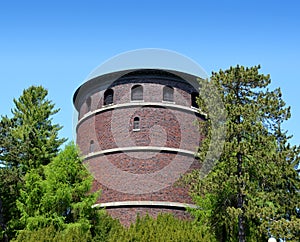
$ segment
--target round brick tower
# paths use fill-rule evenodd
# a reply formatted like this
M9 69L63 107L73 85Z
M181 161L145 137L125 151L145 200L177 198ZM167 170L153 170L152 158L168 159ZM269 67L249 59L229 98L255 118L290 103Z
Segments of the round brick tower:
M163 212L171 212L177 216L184 218L189 216L185 211L186 207L193 207L192 201L188 194L188 189L176 184L177 180L185 173L199 167L199 163L195 158L194 154L202 139L195 124L195 120L204 120L204 115L198 113L195 102L199 89L197 78L206 78L205 72L192 61L173 52L149 49L125 53L113 58L96 69L76 91L73 99L75 108L78 112L78 122L76 127L77 143L84 156L84 160L94 177L93 191L102 190L101 195L95 207L104 207L114 217L119 218L122 223L126 225L135 220L137 214L143 215L147 213L153 216Z

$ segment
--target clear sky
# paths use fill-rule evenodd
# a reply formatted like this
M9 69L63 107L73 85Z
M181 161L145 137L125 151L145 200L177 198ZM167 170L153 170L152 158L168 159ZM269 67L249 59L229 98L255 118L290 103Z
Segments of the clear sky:
M13 106L12 98L18 98L23 90L31 85L42 85L49 90L49 97L61 111L54 116L54 121L64 126L59 136L73 138L73 110L72 97L74 92L93 69L106 60L122 52L142 48L160 48L173 50L191 58L204 68L209 73L240 64L245 66L262 65L261 73L271 74L272 82L271 88L281 87L284 100L292 109L292 118L285 124L285 128L294 135L291 144L300 144L300 36L300 2L296 0L276 1L266 0L240 1L230 0L226 1L178 0L124 1L118 0L102 1L98 0L74 1L22 1L0 1L0 82L1 86L0 103L0 115L10 115L10 110Z

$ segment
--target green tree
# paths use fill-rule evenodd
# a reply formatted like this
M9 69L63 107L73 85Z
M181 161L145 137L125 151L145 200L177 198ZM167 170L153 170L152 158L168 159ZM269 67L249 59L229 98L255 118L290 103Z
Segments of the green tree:
M19 191L21 183L20 176L17 169L10 169L5 167L1 167L0 170L0 241L7 241L13 236L12 231L13 230L12 225L9 221L18 217L19 213L15 205L15 198L19 195Z
M19 190L23 184L23 176L31 169L36 168L48 164L53 157L57 155L60 146L66 140L58 138L58 131L62 128L58 125L52 123L52 116L60 110L54 108L54 104L46 98L48 94L47 90L40 86L32 86L23 91L22 95L17 99L13 99L15 106L12 110L12 117L2 116L0 122L0 185L1 189L0 198L0 233L4 241L13 236L13 227L18 228L19 213L18 213L15 202L19 195Z
M98 211L91 206L96 202L99 193L90 193L93 178L82 163L77 147L72 142L63 149L48 165L42 167L43 171L42 175L38 169L31 169L25 176L25 184L23 189L21 190L20 197L17 201L17 206L21 214L20 220L25 229L23 232L37 230L52 225L59 230L67 230L71 228L78 228L84 232L88 231L93 229L99 221Z
M220 89L227 113L225 142L222 153L209 175L200 180L198 175L193 176L192 192L200 208L193 212L200 222L209 224L214 231L220 241L247 241L265 241L271 234L277 237L298 241L300 231L296 229L299 224L299 217L300 199L299 195L300 187L299 172L294 168L299 167L299 160L300 148L289 144L288 141L290 137L281 128L283 122L290 117L290 108L285 106L280 89L269 90L268 86L271 81L269 75L259 74L260 66L245 68L241 66L235 66L225 71L221 70L217 73L213 73L210 82ZM208 150L209 142L212 136L211 118L208 112L208 124L205 128L207 139L199 149L200 160L204 161ZM205 109L203 100L199 99L199 106Z
M128 228L120 227L117 229L113 230L109 237L109 241L114 242L145 241L167 242L172 241L179 241L177 242L186 241L194 242L203 241L209 242L212 241L216 241L214 235L209 232L206 227L202 226L203 227L196 226L193 222L185 220L177 219L171 214L159 214L157 218L153 218L147 215L147 216L140 218L138 217L136 222Z
M30 242L37 242L35 241L44 242L49 242L53 241L58 242L74 241L83 242L81 241L88 242L97 241L106 242L110 241L111 236L120 231L124 230L124 229L118 220L112 218L102 211L99 214L101 222L95 226L95 231L93 232L90 230L84 231L79 227L71 227L67 229L59 229L52 225L47 227L32 231L28 230L24 231L18 235L18 237L11 241Z
M54 157L58 153L60 145L64 143L67 140L63 138L62 139L58 138L58 132L62 127L57 124L52 124L52 116L57 113L60 109L54 109L54 104L47 99L48 91L41 86L32 86L23 91L22 95L17 99L13 100L15 106L12 110L12 118L2 117L0 129L0 159L3 165L9 167L18 167L24 175L29 169L40 167L38 166L48 164L53 156Z

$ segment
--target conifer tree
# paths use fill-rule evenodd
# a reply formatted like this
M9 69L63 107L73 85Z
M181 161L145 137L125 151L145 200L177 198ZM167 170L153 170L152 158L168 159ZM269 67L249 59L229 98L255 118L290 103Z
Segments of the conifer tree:
M41 86L32 86L23 91L22 95L17 99L13 100L15 106L12 110L12 118L2 117L0 131L1 138L0 149L0 159L3 165L10 167L18 167L24 175L29 169L38 167L49 163L52 157L54 157L58 152L60 145L64 143L65 139L58 138L58 132L61 128L61 126L52 123L52 116L60 110L55 108L53 103L47 99L48 91Z
M211 172L203 179L195 179L192 188L196 200L201 210L193 211L199 220L208 222L214 230L220 241L255 241L260 240L265 241L270 235L295 241L299 238L299 230L296 229L299 224L299 216L300 186L299 173L296 169L299 165L299 157L300 151L299 147L291 146L288 141L290 137L282 129L282 123L290 117L290 108L285 106L280 89L269 90L268 86L271 81L269 75L259 74L260 65L249 68L241 66L235 66L225 71L221 70L217 73L213 73L210 81L220 89L227 114L225 143L222 154ZM202 161L207 151L207 140L199 150L199 156ZM212 131L210 125L207 129L207 139L210 139ZM199 106L203 105L203 101L199 100Z
M19 190L23 184L23 176L31 169L38 168L42 165L48 164L53 157L57 155L60 145L66 141L58 137L58 131L62 128L58 125L52 123L52 116L60 110L55 108L53 103L47 99L48 91L41 86L32 86L23 91L22 95L17 99L13 100L15 106L12 110L12 117L2 116L0 122L0 188L0 237L5 241L13 235L13 227L18 227L19 214L16 208L16 200L19 195Z
M98 193L90 193L93 178L83 164L76 146L71 142L47 165L42 167L43 171L41 176L39 169L31 169L25 176L25 184L21 191L20 197L17 201L17 206L21 214L20 220L24 228L23 233L27 231L33 231L51 226L53 226L58 230L67 230L71 228L76 228L85 233L99 222L98 211L91 207L96 201Z
M159 214L157 218L153 218L148 215L142 217L138 217L135 223L128 228L121 227L117 229L113 230L109 237L109 242L119 242L142 241L155 241L160 242L179 241L177 242L185 241L196 242L200 241L211 242L215 242L216 240L213 234L210 233L205 226L200 227L196 226L193 222L187 220L177 219L173 215L169 214Z

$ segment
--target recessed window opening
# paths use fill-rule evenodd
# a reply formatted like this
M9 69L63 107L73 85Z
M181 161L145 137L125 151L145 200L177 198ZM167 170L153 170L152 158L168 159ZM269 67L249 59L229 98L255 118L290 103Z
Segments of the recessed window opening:
M104 105L108 105L113 104L113 100L114 92L112 89L109 89L105 91L104 96Z
M88 112L92 111L91 110L91 97L88 97L86 101L87 111Z
M136 85L132 87L131 90L131 100L134 101L139 101L143 100L143 87L140 85Z
M200 108L199 107L197 103L197 98L199 95L199 93L195 92L194 91L191 95L191 106L196 108Z
M95 149L94 145L94 141L92 140L91 139L89 149L89 153L93 153L94 151L94 147Z
M139 117L135 117L133 123L133 131L139 131L140 129L140 118Z
M172 87L166 86L163 89L163 101L172 102L174 102L174 89Z

